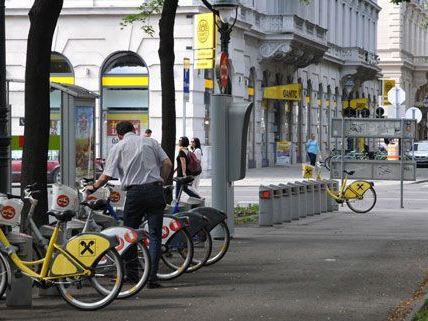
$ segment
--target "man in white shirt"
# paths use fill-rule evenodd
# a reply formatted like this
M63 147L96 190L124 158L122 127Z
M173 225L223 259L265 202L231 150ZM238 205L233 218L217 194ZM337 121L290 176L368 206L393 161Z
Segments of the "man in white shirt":
M98 180L93 185L86 188L88 192L93 192L105 184L113 177L117 177L121 180L122 186L127 192L127 196L124 211L124 225L133 228L138 228L141 224L143 217L147 219L149 228L150 246L149 250L152 262L151 271L148 284L149 288L161 287L156 278L161 251L163 212L166 204L162 185L167 180L172 168L172 163L157 141L148 137L140 137L136 135L132 123L124 121L117 124L116 129L120 141L112 148L107 159L104 171ZM126 263L126 277L133 282L138 276L135 268L137 253L137 249L134 245L123 258Z

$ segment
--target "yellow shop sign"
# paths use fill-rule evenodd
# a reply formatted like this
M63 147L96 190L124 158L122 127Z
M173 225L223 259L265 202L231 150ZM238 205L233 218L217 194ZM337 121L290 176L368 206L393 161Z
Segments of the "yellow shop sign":
M288 100L292 100L296 101L301 100L302 85L298 83L294 84L291 84L278 86L268 87L264 88L264 94L263 98L268 99Z

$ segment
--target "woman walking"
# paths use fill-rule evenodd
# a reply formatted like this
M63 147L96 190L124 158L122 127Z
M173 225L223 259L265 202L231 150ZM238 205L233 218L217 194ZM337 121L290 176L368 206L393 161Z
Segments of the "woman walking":
M191 140L191 148L190 146L191 152L195 153L196 156L200 163L202 162L202 155L203 155L199 138L195 137ZM192 186L194 191L199 194L199 187L200 179L200 175L196 175L198 176L195 176Z
M189 143L189 139L185 136L179 138L179 152L177 158L176 157L177 163L177 167L176 169L177 173L177 177L184 177L188 175L188 166L189 162L188 153L190 152L188 149ZM189 189L188 185L183 185L177 181L176 188L176 198L177 200L181 186L183 186L183 191L190 196L197 198L202 198L198 194Z
M311 134L311 138L306 142L306 148L308 156L309 157L311 166L315 166L317 155L319 152L319 146L318 142L315 138L315 134Z

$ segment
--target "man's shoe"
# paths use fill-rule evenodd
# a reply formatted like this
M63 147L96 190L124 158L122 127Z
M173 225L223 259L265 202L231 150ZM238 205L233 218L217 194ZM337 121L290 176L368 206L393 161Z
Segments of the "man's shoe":
M149 281L147 284L147 288L152 289L161 288L162 286L159 282L155 281Z

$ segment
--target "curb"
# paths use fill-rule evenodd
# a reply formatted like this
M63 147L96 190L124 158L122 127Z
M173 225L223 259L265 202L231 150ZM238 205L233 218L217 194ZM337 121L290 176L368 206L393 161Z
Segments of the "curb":
M419 181L413 182L410 184L419 184L428 182L428 179L424 179Z
M414 306L411 311L403 321L412 321L414 317L421 309L424 306L425 302L428 298L428 294L427 293L424 297L414 304Z

